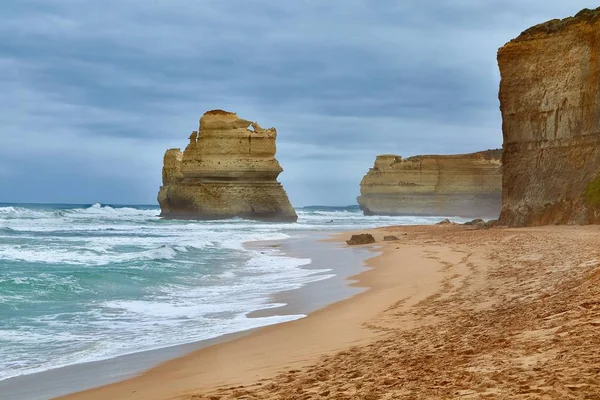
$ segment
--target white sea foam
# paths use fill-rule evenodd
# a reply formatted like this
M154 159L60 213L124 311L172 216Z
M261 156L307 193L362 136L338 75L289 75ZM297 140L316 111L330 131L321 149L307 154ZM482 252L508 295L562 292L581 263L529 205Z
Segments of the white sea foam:
M151 218L156 218L161 212L157 209L143 209L128 207L113 207L97 203L87 208L78 208L61 210L61 216L76 219L86 219L93 218L97 220L100 219L130 219L135 220Z
M190 330L182 330L175 340L173 335L154 336L150 343L140 330L136 330L137 334L120 341L114 340L119 332L115 330L115 335L108 334L98 337L91 341L89 337L72 337L67 340L63 337L65 343L72 343L74 340L81 345L80 348L70 353L62 353L60 357L42 353L37 356L33 355L36 362L15 360L8 360L0 364L4 367L0 371L0 381L8 378L45 371L70 365L103 360L134 353L209 339L236 332L301 319L304 315L273 316L258 318L249 318L239 315L227 320L220 321L216 324L207 325L201 332ZM30 336L28 341L38 348L43 344L48 342L47 338L41 336ZM26 333L12 332L4 336L0 335L0 341L22 337ZM153 326L159 325L158 320ZM32 352L25 355L30 356Z
M251 241L282 240L306 231L356 229L394 224L437 223L441 218L411 217L364 217L358 211L338 210L298 210L298 223L275 224L237 219L222 221L163 221L158 218L159 210L130 207L114 207L95 204L88 207L67 208L6 206L0 207L0 315L3 325L0 335L0 380L62 366L211 338L225 334L300 318L302 314L251 319L245 316L252 311L284 306L271 300L274 293L299 288L307 284L333 276L328 269L304 269L312 260L285 256L275 249L258 251L247 249L244 244Z
M146 250L133 253L108 253L103 249L94 248L78 249L54 248L50 246L13 247L8 245L0 246L0 260L19 261L33 263L85 265L94 266L145 260L167 260L175 257L177 251L171 247L166 245L153 249Z

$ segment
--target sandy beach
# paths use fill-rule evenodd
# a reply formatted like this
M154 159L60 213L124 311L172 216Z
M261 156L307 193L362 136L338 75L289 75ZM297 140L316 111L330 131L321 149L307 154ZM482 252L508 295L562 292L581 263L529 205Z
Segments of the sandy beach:
M592 0L353 2L297 1L183 1L177 2L3 0L0 27L6 32L0 60L3 70L0 188L0 400L440 400L445 399L600 400L600 6Z
M260 329L247 336L199 350L151 369L133 379L68 396L62 399L302 399L501 398L543 399L550 398L600 398L600 337L596 334L600 323L600 226L558 226L516 229L499 228L479 229L460 225L438 226L391 227L372 230L382 254L367 261L372 269L357 276L355 285L370 289L353 297L314 312L304 319ZM381 237L392 234L399 236L397 241L383 242ZM337 240L348 238L349 232L338 235Z
M319 232L307 232L282 240L247 242L244 247L260 253L271 253L275 251L282 256L284 261L291 257L306 259L310 258L311 262L303 266L302 270L310 272L312 277L311 282L296 289L273 293L265 304L286 304L275 308L260 308L247 314L247 318L269 318L293 315L305 315L325 306L350 297L365 290L365 288L351 287L349 277L368 269L363 262L374 254L367 247L348 247L343 244L326 240L331 234ZM143 351L95 361L79 363L0 381L0 391L2 398L36 400L43 400L125 380L164 362L212 345L225 342L241 336L251 334L252 330L242 330L208 339Z

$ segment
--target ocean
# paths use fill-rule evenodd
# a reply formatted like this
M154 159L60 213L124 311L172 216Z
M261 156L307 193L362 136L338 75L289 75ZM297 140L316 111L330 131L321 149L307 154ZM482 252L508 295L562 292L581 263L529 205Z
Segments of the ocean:
M278 224L237 219L216 221L171 221L158 218L159 208L151 206L0 204L0 380L75 364L112 358L122 355L214 338L226 334L297 319L305 315L279 315L255 318L246 317L250 312L284 306L273 302L271 295L332 277L331 271L326 268L305 268L312 260L283 254L276 248L256 249L243 246L246 242L284 239L319 232L349 230L389 225L428 224L438 222L440 217L364 217L357 207L307 207L297 209L298 223Z

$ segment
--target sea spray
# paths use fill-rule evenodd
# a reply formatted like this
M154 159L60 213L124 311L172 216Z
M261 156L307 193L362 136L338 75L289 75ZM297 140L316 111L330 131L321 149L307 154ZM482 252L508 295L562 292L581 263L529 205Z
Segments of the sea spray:
M302 314L254 318L246 317L252 311L283 306L271 300L274 293L296 289L311 282L328 278L332 273L326 269L304 269L311 259L288 257L276 249L258 250L246 248L244 242L264 240L282 240L291 236L309 235L315 231L357 229L396 224L426 224L438 222L441 218L399 217L365 217L355 208L310 207L298 210L299 222L278 224L237 219L218 221L168 221L158 218L159 210L155 207L92 205L0 205L0 380L53 368L211 338L225 334L300 318Z

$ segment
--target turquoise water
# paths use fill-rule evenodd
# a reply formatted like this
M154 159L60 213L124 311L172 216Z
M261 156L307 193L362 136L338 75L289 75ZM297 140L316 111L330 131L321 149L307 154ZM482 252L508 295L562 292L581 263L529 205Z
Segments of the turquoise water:
M282 306L271 302L270 296L276 292L298 288L311 282L332 277L327 269L302 269L310 260L285 256L276 250L253 250L243 247L244 242L259 240L278 240L314 231L354 229L395 224L436 223L440 218L414 217L364 217L357 208L310 207L298 209L299 221L294 224L274 224L237 219L224 221L166 221L158 218L159 208L144 206L75 205L22 205L0 204L0 380L73 364L115 357L121 355L216 337L225 334L304 317L300 315L246 318L251 311Z

